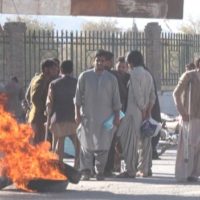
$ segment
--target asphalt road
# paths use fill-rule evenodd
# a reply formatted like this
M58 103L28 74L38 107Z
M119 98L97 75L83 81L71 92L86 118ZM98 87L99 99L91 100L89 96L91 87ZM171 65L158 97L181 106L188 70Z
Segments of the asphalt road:
M114 199L121 200L160 200L200 200L200 182L183 184L184 183L177 183L174 178L174 169L176 150L167 150L160 160L153 161L153 176L149 178L122 179L116 178L108 178L103 181L96 181L94 178L90 181L82 181L77 185L69 184L66 190L62 192L35 193L30 193L17 190L14 186L10 186L0 191L0 200L6 200L10 199L21 200L27 199L34 200L74 200L72 199L89 200L93 199L102 200L109 200L107 199L116 200Z

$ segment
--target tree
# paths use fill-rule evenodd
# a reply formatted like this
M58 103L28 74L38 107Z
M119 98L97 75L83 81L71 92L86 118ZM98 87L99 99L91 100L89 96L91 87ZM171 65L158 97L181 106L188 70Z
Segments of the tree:
M52 23L47 23L41 22L36 19L34 19L30 17L25 16L21 17L22 16L17 16L15 19L11 18L7 18L7 22L14 22L12 21L20 22L24 22L26 24L27 28L27 30L33 31L36 30L41 30L41 29L43 30L52 31L54 30L54 26L56 26Z
M179 30L184 33L189 34L200 34L200 20L198 19L196 19L190 18L187 22L182 24Z
M117 27L118 23L116 20L102 20L98 22L87 22L82 24L81 29L85 31L110 31L112 32L121 31L121 28Z

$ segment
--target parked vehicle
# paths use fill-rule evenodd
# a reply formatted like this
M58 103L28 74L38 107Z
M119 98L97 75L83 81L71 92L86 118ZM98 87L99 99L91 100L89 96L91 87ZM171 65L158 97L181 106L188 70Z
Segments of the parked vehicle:
M176 146L178 142L179 124L179 116L175 116L163 113L161 113L162 124L161 135L158 147L158 154L161 155L168 149L169 149Z

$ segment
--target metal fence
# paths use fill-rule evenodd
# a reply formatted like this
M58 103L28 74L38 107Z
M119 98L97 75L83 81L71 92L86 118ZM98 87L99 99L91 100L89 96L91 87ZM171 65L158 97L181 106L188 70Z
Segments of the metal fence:
M7 36L3 31L0 35L0 82L5 82L6 72L6 54L9 42Z
M109 50L114 53L115 59L119 56L125 55L128 51L137 49L141 51L146 59L146 50L153 42L147 40L144 33L130 32L123 33L119 32L88 31L82 32L67 32L32 31L24 33L24 54L25 72L24 85L26 86L34 75L35 73L40 72L40 61L48 57L57 57L62 61L66 59L70 59L73 61L75 68L74 75L77 77L79 73L92 65L94 52L98 49L104 49ZM174 33L162 33L160 38L161 52L161 63L162 64L161 79L162 86L176 86L179 76L183 73L186 63L191 62L200 56L200 35L172 34ZM8 72L6 66L7 54L6 54L8 45L10 41L8 41L6 33L0 33L0 67L1 71L0 76L0 81L5 81L5 76ZM147 67L148 63L146 63Z
M25 49L26 59L25 63L26 69L26 81L29 81L34 74L36 72L40 71L40 61L48 57L57 57L62 61L66 59L71 59L75 65L74 74L77 77L81 72L87 68L91 67L93 61L93 57L96 50L101 49L109 50L114 53L115 59L119 56L123 56L129 51L133 49L138 49L145 55L145 49L147 44L143 33L124 33L104 32L100 31L86 32L54 32L37 31L33 32L28 32L25 36Z
M200 35L179 34L169 33L162 33L161 38L162 56L161 61L162 59L162 85L167 86L171 86L176 85L180 76L185 70L185 65L188 63L197 61L195 60L200 57Z

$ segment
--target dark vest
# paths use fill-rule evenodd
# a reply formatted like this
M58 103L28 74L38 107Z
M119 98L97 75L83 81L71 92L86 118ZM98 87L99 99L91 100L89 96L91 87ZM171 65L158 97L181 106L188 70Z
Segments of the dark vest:
M55 122L74 121L74 114L75 116L73 98L74 98L76 89L77 81L75 78L69 76L65 76L63 77L62 77L53 81L52 84L52 92L54 101L53 104L52 120Z
M118 71L113 70L109 71L117 78L118 84L119 89L120 99L122 106L121 110L124 112L126 111L128 96L128 84L130 77L131 76L127 73L123 74L118 72Z
M151 75L153 80L155 91L155 93L156 99L151 111L151 114L152 118L159 122L163 121L161 119L160 108L159 97L158 99L157 89L156 82L154 77L150 70L146 67L144 67Z

